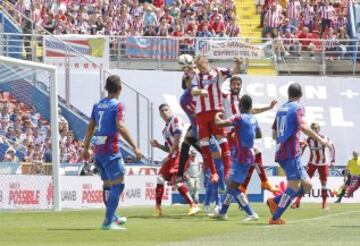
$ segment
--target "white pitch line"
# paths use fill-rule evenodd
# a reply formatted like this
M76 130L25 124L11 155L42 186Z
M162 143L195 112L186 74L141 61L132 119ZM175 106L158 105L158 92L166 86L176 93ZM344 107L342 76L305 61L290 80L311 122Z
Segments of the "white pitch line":
M321 220L333 217L337 217L342 215L346 215L356 213L360 213L360 210L355 210L357 211L349 211L340 213L332 214L321 216L310 218L297 220L286 222L286 224L293 224L300 223L304 222L313 221ZM283 226L281 225L266 225L263 227L269 227L273 228L275 226Z

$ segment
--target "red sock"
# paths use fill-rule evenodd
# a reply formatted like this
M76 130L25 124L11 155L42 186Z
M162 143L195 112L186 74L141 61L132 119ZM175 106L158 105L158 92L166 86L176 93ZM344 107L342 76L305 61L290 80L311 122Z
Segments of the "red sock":
M255 167L253 166L252 165L248 171L247 176L244 182L241 184L243 188L247 189L247 187L249 183L252 176L252 174L254 170Z
M193 201L187 188L184 184L181 184L180 188L179 186L178 189L179 193L183 196L188 204L192 206L194 202Z
M303 196L297 196L295 202L295 203L300 205L300 204L302 197Z
M204 163L204 164L207 170L209 168L212 175L215 174L217 174L216 167L214 162L210 151L210 147L208 146L201 146L201 151Z
M222 157L224 168L224 173L225 177L227 177L229 173L230 169L231 160L230 155L230 150L229 146L227 142L224 142L220 144L220 147L222 151Z
M263 165L262 158L262 153L259 153L255 155L255 163L257 167L257 171L260 179L262 183L263 182L267 182L268 181L266 173Z
M327 189L321 189L322 203L322 208L325 208L327 204Z
M164 191L164 185L162 184L157 184L156 189L156 205L160 206L161 204L162 198Z

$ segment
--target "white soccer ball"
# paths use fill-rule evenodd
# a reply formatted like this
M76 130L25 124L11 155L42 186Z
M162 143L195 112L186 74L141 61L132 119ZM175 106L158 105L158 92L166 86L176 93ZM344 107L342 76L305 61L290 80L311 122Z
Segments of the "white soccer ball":
M178 64L179 64L182 69L188 68L192 67L193 63L193 57L191 55L185 54L183 54L179 56Z

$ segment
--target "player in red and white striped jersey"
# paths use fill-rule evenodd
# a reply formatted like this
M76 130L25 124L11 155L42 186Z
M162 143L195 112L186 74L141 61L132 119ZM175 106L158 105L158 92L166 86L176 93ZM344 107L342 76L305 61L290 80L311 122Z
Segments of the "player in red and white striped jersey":
M165 141L164 145L160 144L157 140L151 139L150 144L154 147L158 148L170 154L162 161L162 165L159 171L157 180L156 193L156 203L155 216L162 216L161 206L161 202L164 192L164 184L166 180L172 184L176 177L178 171L180 151L179 152L181 138L183 133L183 124L179 118L173 114L168 104L160 104L159 109L161 118L165 121L165 127L162 132L163 137ZM183 182L179 182L175 184L179 192L185 199L190 206L190 209L188 215L193 215L199 212L200 210L191 197L189 192L186 186Z
M230 94L223 94L223 100L224 114L226 119L228 119L235 115L239 114L240 93L242 88L242 78L238 75L233 75L230 80ZM259 149L255 149L255 165L250 168L247 176L245 180L242 184L240 188L243 193L245 193L253 172L255 168L261 180L261 187L275 193L277 189L269 183L266 174L262 161L262 155ZM260 108L252 108L252 114L256 114L264 112L271 109L276 105L277 101L273 100L268 106ZM231 149L233 147L234 139L234 133L233 128L227 128L228 132L228 141Z
M222 83L226 77L229 77L232 72L236 74L240 73L241 67L241 59L235 57L235 66L233 70L215 68L217 69L210 69L209 63L207 58L203 56L197 56L194 61L199 72L193 77L191 94L193 95L196 102L196 115L199 134L200 145L203 159L205 164L205 167L210 168L211 174L211 182L217 182L219 177L218 177L215 165L211 153L209 145L210 145L209 140L211 135L214 135L217 139L220 145L222 152L222 157L224 165L224 171L225 177L228 177L230 168L230 151L226 136L225 130L217 127L214 121L215 114L223 110L221 89Z
M327 204L327 185L328 169L329 163L328 163L325 150L327 146L323 145L319 142L309 137L308 137L305 143L303 143L302 152L304 151L306 147L309 147L310 152L310 156L307 168L307 173L311 179L314 174L316 170L318 170L319 176L320 181L322 186L321 197L322 195L322 208L326 210L328 209ZM310 128L314 131L320 136L325 139L329 140L329 146L328 148L330 152L330 157L331 159L330 164L331 168L334 168L335 162L335 150L334 145L330 142L329 138L320 134L320 126L316 123L312 123ZM298 208L300 204L301 198L302 197L298 197L292 206L292 208Z

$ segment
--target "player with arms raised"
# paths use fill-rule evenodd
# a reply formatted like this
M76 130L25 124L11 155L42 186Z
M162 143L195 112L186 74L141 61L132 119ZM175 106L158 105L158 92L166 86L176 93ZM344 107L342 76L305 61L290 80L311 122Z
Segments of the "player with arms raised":
M309 192L312 186L304 167L301 165L300 158L301 153L299 137L300 139L300 131L324 145L327 145L327 140L322 138L307 126L304 120L304 109L299 102L302 96L302 89L299 83L292 83L288 88L288 102L284 104L278 109L274 123L272 127L273 131L273 139L276 140L276 148L275 161L284 169L288 183L287 189L281 194L273 198L269 198L267 201L272 216L269 221L269 224L285 224L285 221L280 218L291 202L296 196L302 195L306 192Z
M231 75L231 71L228 69L210 69L209 63L207 58L200 55L195 58L195 64L199 72L193 76L191 93L194 97L196 102L196 118L198 127L201 152L205 165L211 172L211 182L217 182L219 178L216 169L211 153L209 145L210 145L209 140L211 135L215 136L220 145L224 167L224 171L225 177L228 177L230 168L230 150L227 141L225 129L221 129L216 126L214 120L215 114L223 110L222 101L221 88L223 80ZM235 66L232 73L237 74L241 71L241 61L239 58L235 58Z
M188 215L192 215L197 214L200 210L193 200L186 186L183 182L179 182L175 184L175 181L178 170L179 164L179 159L180 153L179 151L181 139L183 132L183 127L182 123L178 117L173 114L168 104L161 104L159 107L160 116L165 122L165 127L162 132L163 137L165 141L164 145L160 144L157 140L151 139L150 142L151 146L158 148L168 153L167 157L162 161L162 165L158 175L156 190L156 201L155 216L162 216L161 204L162 198L164 191L164 186L165 180L175 185L179 192L185 199L190 206L190 211L189 209Z
M242 78L238 75L233 75L230 80L230 93L228 94L223 93L223 103L225 118L230 118L235 115L239 114L239 103L241 98L240 94L242 87ZM272 192L278 191L278 189L269 183L263 164L262 158L262 154L258 148L255 148L255 164L250 167L248 174L246 178L240 187L242 192L246 193L247 187L250 181L254 169L256 170L260 178L261 182L261 187ZM277 101L273 100L268 106L260 108L252 108L252 114L256 114L264 112L272 109L276 105ZM228 127L228 141L231 149L233 145L233 139L234 134L233 127Z
M335 165L335 149L333 144L331 143L329 138L321 134L320 133L320 126L316 123L312 123L310 126L313 131L323 138L327 139L329 142L328 146L323 145L318 141L310 137L307 138L304 144L302 150L302 154L308 146L310 151L310 156L307 168L307 172L310 178L312 178L316 170L318 170L320 182L322 187L321 191L322 201L322 207L324 210L328 210L327 203L327 179L329 171L328 168L328 162L326 156L326 146L330 150L331 161L330 164L333 169ZM291 208L299 208L301 199L302 197L300 196L296 198L296 201L292 204Z
M135 144L129 133L123 121L124 113L124 107L118 100L122 88L120 79L117 75L112 75L107 78L105 88L109 95L93 106L91 117L86 134L84 142L83 158L88 161L90 157L89 147L91 138L95 135L94 134L97 127L97 133L94 140L95 146L95 164L99 171L104 186L104 193L109 192L108 197L104 194L104 202L106 206L106 213L104 221L102 225L102 230L119 230L126 229L118 225L115 214L118 204L120 196L124 189L124 181L125 169L120 147L120 135L132 147L137 159L140 160L142 155L139 149Z

